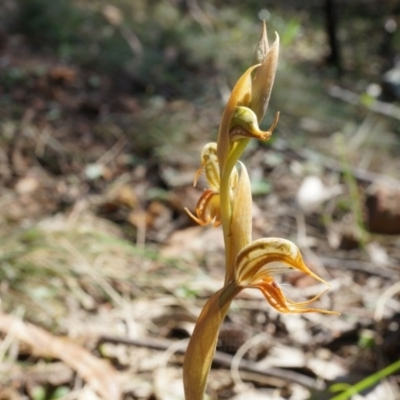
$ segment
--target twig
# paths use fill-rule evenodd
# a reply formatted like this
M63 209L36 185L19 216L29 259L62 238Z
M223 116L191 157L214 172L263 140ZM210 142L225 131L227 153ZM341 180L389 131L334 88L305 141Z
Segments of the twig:
M387 269L378 268L371 263L363 261L358 260L354 260L342 259L330 257L320 257L320 259L325 265L327 267L350 270L355 270L365 272L372 275L377 275L385 278L394 279L400 279L400 273L396 271Z
M212 31L214 27L212 23L212 22L208 16L201 8L196 0L186 0L186 3L190 14L195 21L200 25L203 30L203 31L207 33Z
M400 120L400 108L393 104L383 102L378 100L374 100L371 104L363 104L363 106L375 112L386 116L395 119ZM356 93L350 91L339 87L333 84L328 90L328 94L333 97L337 98L351 104L356 105L360 105L360 95Z
M325 155L320 154L317 152L309 149L301 148L291 148L286 141L279 139L274 142L271 146L272 148L281 152L285 152L290 153L298 158L305 160L310 160L321 165L325 168L331 171L342 173L343 168L336 160ZM391 187L396 188L400 188L400 181L391 177L356 167L351 167L351 171L354 177L359 181L372 183L377 182L381 182Z
M324 389L325 384L313 378L292 371L279 368L262 368L250 361L242 359L240 363L240 370L250 372L257 373L264 376L270 376L298 384L309 389ZM173 343L175 342L167 339L147 338L127 338L104 335L99 338L99 344L107 342L110 343L123 344L131 346L144 347L156 350L164 351L170 348ZM218 351L216 351L214 358L214 363L218 364L223 367L230 368L234 357L228 354ZM175 349L175 353L184 354L186 350L186 345Z
M126 138L122 137L105 153L99 157L97 161L94 163L101 165L109 164L110 162L114 160L117 155L121 152L127 143L127 142Z
M136 56L141 56L143 52L143 46L139 38L138 37L129 27L125 26L120 26L119 28L121 35L126 41L131 49L133 54Z

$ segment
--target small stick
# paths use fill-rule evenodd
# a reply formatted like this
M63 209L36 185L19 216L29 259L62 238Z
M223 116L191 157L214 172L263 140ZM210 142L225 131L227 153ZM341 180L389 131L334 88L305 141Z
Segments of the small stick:
M313 378L300 374L296 372L279 368L261 368L254 363L250 361L242 359L239 366L240 370L259 374L265 376L270 376L294 383L298 384L309 389L325 389L325 384ZM144 347L156 350L165 351L175 342L167 339L153 338L128 338L104 335L99 338L98 344L107 343L124 344L130 346ZM223 367L230 368L234 358L232 355L218 351L216 351L213 362ZM184 354L186 350L186 346L176 349L176 353Z

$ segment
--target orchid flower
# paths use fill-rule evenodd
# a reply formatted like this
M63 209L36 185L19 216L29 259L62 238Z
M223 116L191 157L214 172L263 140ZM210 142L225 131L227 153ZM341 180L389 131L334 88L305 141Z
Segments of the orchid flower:
M215 228L221 224L220 201L219 186L220 188L220 180L219 167L217 155L217 143L212 142L205 145L202 151L201 158L201 165L195 175L193 186L196 186L199 177L202 171L204 170L209 187L203 193L197 203L196 208L196 216L191 213L186 207L185 210L189 216L201 226L212 224ZM238 180L238 176L236 168L234 168L230 176L229 181L230 195L232 196Z
M333 311L309 307L309 304L318 299L324 292L307 301L295 302L286 297L274 276L290 271L300 271L323 283L328 284L310 270L303 261L300 251L295 244L286 239L276 238L265 238L252 241L252 199L250 182L246 167L238 160L250 139L269 140L280 116L278 112L271 127L266 131L262 131L259 126L267 108L276 72L279 49L279 39L278 34L272 46L269 46L264 23L262 34L256 49L255 64L246 71L235 85L222 116L217 143L209 143L204 147L201 157L201 166L195 176L194 185L204 169L209 187L203 193L196 207L197 218L187 210L191 217L201 225L211 223L215 226L222 224L225 248L225 285L207 301L197 321L186 352L183 370L185 396L187 400L202 400L217 341L219 329L234 298L244 289L259 289L272 308L282 313L300 313L317 312L329 314L339 314Z

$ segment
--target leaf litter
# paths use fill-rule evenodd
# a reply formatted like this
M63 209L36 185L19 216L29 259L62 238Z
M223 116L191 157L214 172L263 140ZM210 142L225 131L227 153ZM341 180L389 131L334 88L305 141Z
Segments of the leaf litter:
M95 73L100 89L85 87L84 82L94 82L93 74L77 66L68 67L27 52L16 55L12 43L10 68L19 68L28 59L24 73L38 95L34 98L13 86L8 94L30 110L18 119L6 108L2 110L0 169L2 180L0 201L1 347L0 394L3 399L39 399L41 389L47 398L82 399L182 399L181 377L182 355L196 318L207 297L220 287L223 274L222 236L218 230L193 226L182 209L193 206L200 189L194 189L190 178L198 167L197 152L218 123L219 99L212 99L210 108L184 100L170 101L154 96L149 102L117 89L106 75ZM277 86L272 95L272 106L282 111L277 140L270 146L252 147L246 157L255 181L268 183L255 192L254 237L281 236L294 239L302 249L308 265L332 284L332 290L321 301L320 307L342 311L342 317L333 319L323 315L279 315L267 306L257 291L247 290L240 295L222 328L209 385L211 399L278 398L290 399L329 398L328 389L334 382L353 383L399 359L400 290L396 282L400 274L400 240L398 235L399 195L391 183L399 181L398 146L389 120L332 99L323 105L314 98L314 80L297 71L278 71ZM321 289L313 282L293 275L281 283L295 300L314 296ZM399 394L399 379L397 374L377 385L365 398L389 398L387 393ZM359 193L355 198L334 136L338 134L348 141L345 155ZM172 142L162 147L154 132L177 130ZM366 245L360 245L359 228L369 233ZM360 228L355 213L357 208L367 215ZM132 127L153 133L133 141L138 136ZM279 85L296 88L290 97ZM36 67L44 67L45 75L36 78ZM182 151L182 158L174 157L178 145ZM55 394L57 387L64 389L64 395ZM149 147L159 146L149 157ZM376 139L375 131L384 132Z

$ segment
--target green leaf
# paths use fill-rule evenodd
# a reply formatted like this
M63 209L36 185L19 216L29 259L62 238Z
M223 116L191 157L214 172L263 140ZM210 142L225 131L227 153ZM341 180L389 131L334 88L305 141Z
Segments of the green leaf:
M348 388L342 393L338 395L330 400L346 400L350 399L353 395L361 392L377 384L381 380L386 377L400 370L400 359L390 365L375 373L364 379L352 386Z

